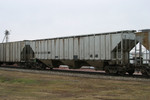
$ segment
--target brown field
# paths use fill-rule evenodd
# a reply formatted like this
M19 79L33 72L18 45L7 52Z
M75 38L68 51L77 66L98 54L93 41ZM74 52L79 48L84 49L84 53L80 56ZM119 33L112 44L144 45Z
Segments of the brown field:
M87 78L75 77L63 76L53 75L43 74L45 75L39 74L26 73L11 71L6 71L0 70L0 100L150 100L150 82L120 81L116 80L98 79Z

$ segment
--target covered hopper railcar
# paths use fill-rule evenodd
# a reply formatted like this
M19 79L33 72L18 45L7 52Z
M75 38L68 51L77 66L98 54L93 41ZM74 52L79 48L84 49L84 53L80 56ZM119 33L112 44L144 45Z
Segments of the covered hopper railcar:
M96 69L105 70L106 73L117 73L122 75L128 72L129 74L133 74L135 70L136 67L132 64L130 64L130 60L129 53L138 42L138 40L134 30L131 30L127 31L121 31L98 34L94 34L78 36L64 37L48 39L34 40L28 40L16 42L2 43L0 45L0 64L6 63L9 64L17 63L21 66L24 66L30 68L40 68L44 69L47 67L51 68L58 67L61 65L68 65L70 69L71 68L79 68L82 66L94 66Z

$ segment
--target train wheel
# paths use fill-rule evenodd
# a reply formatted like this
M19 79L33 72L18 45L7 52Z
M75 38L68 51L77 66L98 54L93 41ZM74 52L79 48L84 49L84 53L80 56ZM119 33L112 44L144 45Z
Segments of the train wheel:
M125 75L126 71L118 71L118 74L122 76Z
M46 66L43 65L42 67L41 65L41 69L44 70L46 69Z
M73 69L74 67L70 65L69 68L69 69Z
M143 68L141 70L142 75L148 77L150 77L150 68L147 66L143 66Z
M110 74L110 73L109 69L107 69L105 70L106 74Z
M106 74L110 74L109 66L105 66L105 72Z
M135 70L130 70L132 71L128 71L129 75L133 75L134 71Z
M129 75L133 75L134 72L129 72L128 71Z
M18 63L17 65L21 68L25 68L25 63Z
M141 70L142 75L144 76L148 76L147 72L145 70Z
M53 70L52 66L51 68L50 66L50 70Z
M23 68L27 69L30 69L31 68L30 63L25 63L24 65L25 67Z
M35 68L38 69L42 69L43 71L44 67L42 63L38 63L37 67Z

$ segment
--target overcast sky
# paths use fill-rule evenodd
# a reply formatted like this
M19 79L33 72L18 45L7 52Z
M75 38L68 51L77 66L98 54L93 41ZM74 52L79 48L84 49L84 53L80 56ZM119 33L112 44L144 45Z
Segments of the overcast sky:
M2 38L4 37L4 33L6 29L10 31L11 35L10 36L10 41L28 40L37 39L57 37L76 35L85 34L98 33L115 31L126 30L130 30L135 29L133 30L146 29L150 28L150 0L0 0L0 42L2 42Z

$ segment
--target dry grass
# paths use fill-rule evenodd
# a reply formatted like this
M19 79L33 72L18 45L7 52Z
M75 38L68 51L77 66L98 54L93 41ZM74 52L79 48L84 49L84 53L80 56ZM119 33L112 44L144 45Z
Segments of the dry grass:
M1 69L0 74L0 100L149 100L150 98L150 82L145 82L125 81L107 80L101 79L82 78L78 77L69 77L65 76L49 75L36 74L6 71L2 71Z

